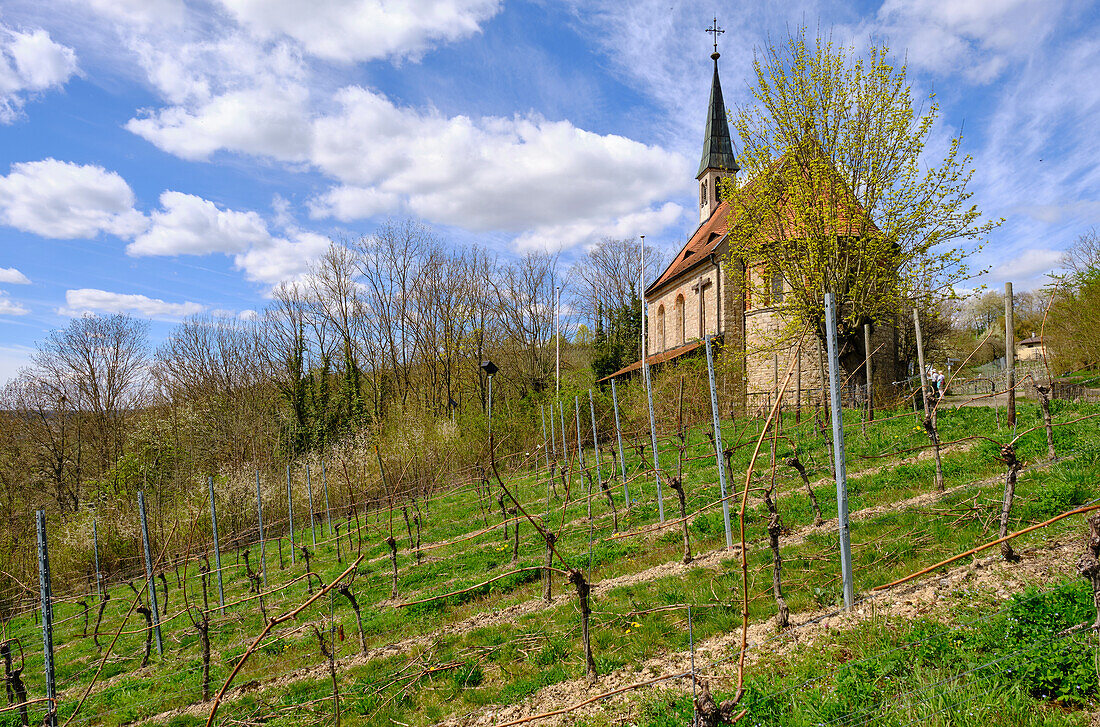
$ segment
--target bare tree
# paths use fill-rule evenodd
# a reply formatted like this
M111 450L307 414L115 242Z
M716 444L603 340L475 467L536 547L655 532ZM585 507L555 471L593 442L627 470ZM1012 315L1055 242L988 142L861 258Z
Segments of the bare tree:
M54 332L42 343L34 356L32 374L43 388L52 389L52 397L88 418L91 449L97 458L96 467L100 472L121 453L123 441L123 415L141 405L147 381L148 350L147 323L120 314L108 316L88 315L72 319L65 328Z

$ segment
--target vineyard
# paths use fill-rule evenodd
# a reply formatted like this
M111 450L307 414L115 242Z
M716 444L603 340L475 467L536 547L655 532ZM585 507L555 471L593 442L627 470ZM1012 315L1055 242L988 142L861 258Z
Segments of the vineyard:
M855 604L844 610L828 415L815 400L776 406L753 417L721 420L722 455L717 457L713 425L707 399L705 379L682 376L667 387L656 430L660 470L655 477L649 428L620 428L608 395L596 391L535 412L547 424L545 446L499 460L488 445L478 469L441 473L434 491L411 486L408 467L395 452L361 451L355 465L335 459L289 468L284 481L256 474L257 522L225 524L216 549L212 515L243 492L212 478L209 503L189 503L187 513L151 534L147 568L139 552L110 577L53 569L52 641L58 724L269 725L694 724L1086 724L1097 695L1093 589L1073 565L1084 552L1085 514L1100 497L1100 412L1093 404L1051 401L1049 429L1039 405L1020 401L1014 428L992 407L938 408L931 433L909 403L876 412L843 411ZM38 583L9 596L22 605L2 626L9 707L0 712L0 725L39 724L49 712ZM48 551L91 555L105 534L42 524ZM1010 533L1055 521L889 588L882 587L997 539L1001 521Z

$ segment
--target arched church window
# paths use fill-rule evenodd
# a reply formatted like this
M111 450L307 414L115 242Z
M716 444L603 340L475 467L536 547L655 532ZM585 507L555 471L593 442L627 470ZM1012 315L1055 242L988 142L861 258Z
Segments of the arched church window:
M720 185L721 179L716 177L713 192L713 196L714 204L716 205L720 203Z
M664 351L666 348L665 321L665 309L662 303L659 307L657 313L657 337L659 350Z
M707 202L707 182L705 178L701 183L700 192L700 207L706 206Z
M674 344L679 345L685 343L685 300L682 294L676 297L674 311Z

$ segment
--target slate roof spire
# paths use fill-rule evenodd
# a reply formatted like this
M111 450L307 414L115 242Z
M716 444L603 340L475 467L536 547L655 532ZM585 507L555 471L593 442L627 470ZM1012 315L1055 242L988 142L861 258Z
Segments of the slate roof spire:
M714 70L704 137L703 151L697 179L701 178L707 169L719 169L731 173L735 173L740 170L735 159L729 129L726 110L723 99L718 70L718 61L720 54L716 51L710 55L714 62Z

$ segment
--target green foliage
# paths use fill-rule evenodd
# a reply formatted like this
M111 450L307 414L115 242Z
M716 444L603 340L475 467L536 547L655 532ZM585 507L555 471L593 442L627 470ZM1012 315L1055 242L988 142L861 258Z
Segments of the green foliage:
M484 679L484 673L477 661L467 660L462 665L451 672L452 682L457 689L466 689L480 686Z
M1096 639L1083 633L1065 639L1064 631L1084 623L1091 623L1095 616L1091 594L1091 585L1078 578L1062 588L1041 594L1033 587L1013 598L1004 635L1006 651L1020 652L1012 661L1011 671L1032 697L1081 705L1096 692L1098 684L1094 652L1097 646L1088 642Z
M604 328L603 315L598 316L598 321L593 343L594 355L592 363L592 369L596 379L602 378L637 360L641 333L641 301L636 295L631 303L614 308L607 313L608 325Z
M951 138L943 160L930 166L920 163L940 110L932 98L918 113L904 65L896 66L887 46L872 44L863 57L826 38L807 39L804 26L790 36L786 44L766 47L754 60L753 104L745 106L733 121L743 147L739 160L749 181L738 190L729 185L723 194L731 201L729 224L730 256L750 267L745 283L756 301L782 309L794 329L823 330L824 293L831 291L840 311L840 338L861 353L862 324L891 319L907 299L929 311L932 302L951 295L951 286L971 277L960 242L977 241L996 224L982 221L980 211L970 203L971 158L960 154L961 137ZM771 294L780 280L786 292L780 297Z

